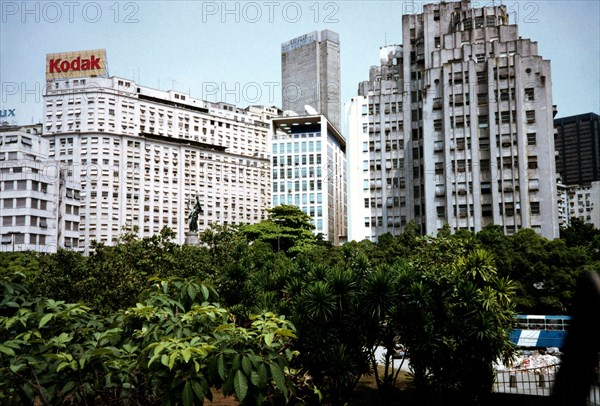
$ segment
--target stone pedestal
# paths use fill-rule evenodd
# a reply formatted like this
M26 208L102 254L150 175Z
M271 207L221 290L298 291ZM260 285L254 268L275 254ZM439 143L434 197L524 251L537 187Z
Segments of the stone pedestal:
M187 245L191 245L198 246L199 244L198 232L188 232L186 233L185 244Z

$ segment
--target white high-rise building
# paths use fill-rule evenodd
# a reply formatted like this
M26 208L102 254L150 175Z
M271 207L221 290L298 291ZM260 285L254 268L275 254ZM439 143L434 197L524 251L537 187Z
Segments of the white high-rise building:
M68 177L81 184L80 243L86 249L91 240L113 244L123 228L131 230L137 227L140 236L151 236L167 225L177 233L177 243L183 243L189 230L187 217L191 203L198 195L203 209L199 217L199 232L205 229L212 223L230 224L259 222L267 217L266 209L271 205L270 166L268 151L270 122L261 120L260 108L254 107L249 111L224 103L212 103L194 98L182 92L156 90L123 78L90 76L51 78L46 83L44 136L49 142L49 157L59 161L68 168Z
M517 25L510 25L506 6L500 5L472 9L469 0L425 5L421 14L403 16L402 31L403 44L381 47L380 65L371 68L369 80L359 85L359 98L354 98L346 108L348 114L350 154L354 158L356 149L362 151L359 164L351 161L349 174L355 188L359 180L364 185L350 197L350 212L357 213L350 217L350 239L376 238L383 233L400 234L411 219L424 234L436 234L446 223L454 230L479 230L489 224L500 224L508 235L522 228L531 228L548 238L558 237L558 218L553 129L553 113L550 63L538 54L536 42L519 37Z
M30 250L42 252L55 252L57 247L70 248L77 248L79 237L79 187L66 176L66 171L62 170L58 161L48 160L48 141L42 138L42 124L20 126L0 125L0 251L23 251Z
M347 240L346 175L346 142L339 132L327 119L324 115L306 115L273 118L272 153L272 200L273 206L284 204L297 206L312 219L316 234L322 234L324 239L337 245Z

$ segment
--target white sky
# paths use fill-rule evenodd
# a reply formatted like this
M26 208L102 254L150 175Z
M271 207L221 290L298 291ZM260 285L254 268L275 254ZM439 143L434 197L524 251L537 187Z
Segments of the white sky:
M222 100L244 107L249 104L281 105L280 82L280 44L312 30L332 29L340 34L341 53L342 104L356 94L358 82L368 79L369 67L378 63L380 45L401 43L401 21L403 12L419 12L424 2L402 1L246 1L242 2L202 1L165 2L159 1L83 1L29 2L0 0L0 77L1 91L0 110L15 109L16 117L8 118L20 124L42 121L45 57L47 53L106 48L110 75L133 79L146 86L190 92L192 96L212 101ZM538 42L540 54L551 61L554 103L558 105L558 117L591 112L600 113L600 2L596 0L582 1L503 1L510 13L510 23L518 23L520 35ZM473 7L489 5L491 1L472 1Z

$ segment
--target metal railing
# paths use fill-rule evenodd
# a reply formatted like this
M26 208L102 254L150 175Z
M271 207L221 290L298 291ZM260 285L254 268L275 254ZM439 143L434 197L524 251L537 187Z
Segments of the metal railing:
M540 396L550 396L552 392L552 388L560 365L556 364L542 367L526 369L520 369L500 370L496 372L496 377L493 388L493 392L500 393ZM600 406L600 385L598 381L592 386L588 400L588 406Z

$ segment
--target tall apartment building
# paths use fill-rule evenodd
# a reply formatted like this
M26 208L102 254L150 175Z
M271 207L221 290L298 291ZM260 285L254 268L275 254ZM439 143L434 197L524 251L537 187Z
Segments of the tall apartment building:
M596 228L600 227L600 181L596 181L581 185L566 186L568 198L568 223L563 226L567 227L572 218L578 218L586 223L593 224Z
M557 152L556 167L561 176L562 182L567 185L586 184L596 181L600 181L600 116L593 113L584 114L554 119L554 125L557 132L555 139L555 147Z
M538 55L536 42L519 37L517 25L510 25L505 5L474 8L466 1L425 5L421 14L403 16L402 33L403 45L382 47L380 66L371 67L369 80L359 85L359 97L353 99L346 108L348 112L350 156L360 155L361 164L351 163L350 179L362 180L363 185L351 198L350 239L375 238L386 231L398 235L412 219L424 234L435 234L447 223L454 230L463 229L477 231L489 224L499 224L508 235L522 228L532 228L545 237L558 237L558 214L556 193L550 63Z
M48 159L48 141L42 138L42 124L24 126L0 125L0 251L21 251L30 250L42 252L55 252L57 247L74 248L78 247L79 233L79 190L78 185L68 180L59 163Z
M273 118L272 153L273 206L284 204L297 206L306 214L312 217L311 221L315 228L315 233L322 234L325 239L337 245L347 240L346 187L346 142L337 129L322 114Z
M184 243L188 225L187 216L193 199L198 196L204 210L199 217L199 232L213 223L229 224L259 222L267 217L266 209L271 205L270 166L268 151L270 124L257 118L260 114L255 106L250 112L225 103L210 103L176 91L162 91L142 86L130 80L114 77L52 77L46 82L44 135L49 143L50 158L59 161L68 168L68 176L81 185L80 246L95 240L110 244L114 242L124 227L130 229L137 226L140 236L150 236L167 226L176 231L178 243Z
M340 129L340 52L339 35L331 30L323 30L308 33L281 44L282 82L282 100L283 110L291 110L300 115L305 114L305 106L309 105L319 113L325 115L330 122L338 129Z

